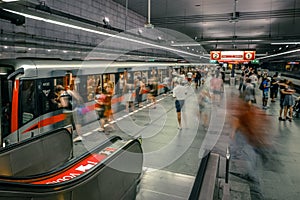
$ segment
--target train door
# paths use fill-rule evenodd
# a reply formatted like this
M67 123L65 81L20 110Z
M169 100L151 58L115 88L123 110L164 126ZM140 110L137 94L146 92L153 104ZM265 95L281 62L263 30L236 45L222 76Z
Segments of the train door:
M39 134L41 134L52 130L53 129L58 128L56 123L54 121L58 121L56 115L59 115L59 111L57 103L55 103L55 93L54 88L55 88L54 84L54 80L53 78L50 78L46 79L40 79L37 81L38 89L38 95L39 125Z
M0 73L0 97L1 95L0 102L0 106L1 110L0 115L0 139L0 146L2 146L4 141L3 140L5 137L9 135L10 131L11 110L11 106L9 97L11 93L9 90L9 84L8 82L6 73Z
M37 81L35 80L21 80L20 83L19 105L19 121L18 123L20 128L19 129L19 140L21 141L39 134L38 124L39 122L39 117L37 99L38 95L37 94Z

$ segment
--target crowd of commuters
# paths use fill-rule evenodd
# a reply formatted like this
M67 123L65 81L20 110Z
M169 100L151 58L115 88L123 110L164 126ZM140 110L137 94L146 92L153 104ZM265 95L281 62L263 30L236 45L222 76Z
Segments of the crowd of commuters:
M296 92L293 88L293 84L290 80L284 79L280 79L277 72L272 75L267 73L267 71L262 74L258 74L253 68L249 67L245 68L245 66L242 70L240 81L239 90L241 91L241 95L248 104L256 103L256 98L255 91L261 90L262 102L262 109L268 109L272 103L276 102L278 98L278 92L279 94L279 106L280 104L279 118L277 118L281 121L292 121L293 116L293 109L295 102L293 95Z
M175 100L175 105L178 127L179 131L183 128L181 123L187 92L187 87L194 88L198 94L199 112L199 116L204 129L208 128L213 105L220 106L224 92L225 70L219 66L209 68L206 66L192 68L173 69L170 75L161 80L163 85L164 95L171 93ZM239 82L240 96L249 107L253 104L258 105L257 99L261 96L263 109L268 109L269 105L278 100L280 105L279 120L281 121L292 120L293 107L295 102L293 96L295 92L292 82L288 80L280 80L277 73L271 76L266 73L258 73L254 68L248 67L242 67ZM159 92L158 81L158 77L154 75L146 79L142 76L136 76L129 81L126 72L120 79L120 88L124 97L125 112L130 112L135 111L135 107L142 108L145 98L151 105L154 110L156 107L156 99ZM107 77L103 84L97 87L94 92L95 110L97 114L100 124L98 131L107 133L114 130L113 124L109 122L113 121L112 98L114 94L114 84ZM78 111L82 109L83 100L77 91L74 84L71 84L65 88L61 85L57 85L52 99L53 106L74 112L74 109ZM84 138L81 133L81 122L83 119L82 112L77 112L79 114L71 118L73 127L75 128L78 136L74 141L80 141ZM231 79L236 77L234 70L231 78L230 82L235 83Z

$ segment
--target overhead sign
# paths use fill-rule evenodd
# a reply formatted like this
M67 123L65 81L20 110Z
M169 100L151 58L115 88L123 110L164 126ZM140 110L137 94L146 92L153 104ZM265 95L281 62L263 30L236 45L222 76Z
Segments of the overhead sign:
M219 62L216 60L210 60L210 63L215 64Z
M211 60L215 60L221 62L230 62L234 61L241 62L248 62L255 59L255 51L211 51L210 54L210 58Z
M253 60L250 62L253 64L259 64L259 60L255 60L257 59Z

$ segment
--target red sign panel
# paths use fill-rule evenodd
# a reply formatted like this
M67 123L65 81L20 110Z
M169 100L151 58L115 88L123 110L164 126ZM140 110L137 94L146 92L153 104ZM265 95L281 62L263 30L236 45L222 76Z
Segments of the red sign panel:
M108 147L101 151L102 152L92 154L88 156L67 170L63 172L49 178L40 181L32 182L32 184L54 184L63 182L68 181L83 174L91 169L96 165L102 161L115 151L117 149L110 147Z
M211 51L210 54L210 59L213 60L220 60L221 56L221 51Z
M247 62L255 59L255 51L211 51L210 54L210 59L212 60L216 60L220 62Z
M245 60L249 60L250 61L255 59L255 51L244 51L244 57L243 55L244 59Z

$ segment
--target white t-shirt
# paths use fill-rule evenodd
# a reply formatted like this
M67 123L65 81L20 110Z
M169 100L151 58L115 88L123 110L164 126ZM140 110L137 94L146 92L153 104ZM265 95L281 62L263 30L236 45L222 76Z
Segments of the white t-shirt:
M192 72L188 72L187 75L188 78L192 78L193 73Z
M177 84L173 90L173 97L174 97L178 100L184 100L186 97L186 88L183 86L179 84Z

